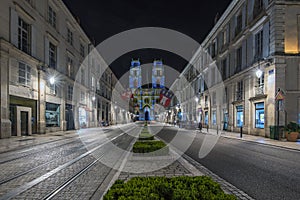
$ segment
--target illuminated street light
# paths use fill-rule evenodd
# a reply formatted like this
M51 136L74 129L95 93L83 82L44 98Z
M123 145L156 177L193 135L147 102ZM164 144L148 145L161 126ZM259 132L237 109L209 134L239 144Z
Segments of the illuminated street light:
M261 78L263 73L262 70L258 69L256 72L256 74L257 78Z
M55 78L53 77L52 76L49 80L51 85L53 85L55 82Z
M96 97L94 95L92 98L92 101L95 101L96 99Z
M198 102L199 100L199 98L197 97L195 97L195 101Z

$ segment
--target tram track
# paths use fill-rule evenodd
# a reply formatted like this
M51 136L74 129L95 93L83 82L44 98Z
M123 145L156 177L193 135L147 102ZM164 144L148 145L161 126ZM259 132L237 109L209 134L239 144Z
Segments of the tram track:
M0 187L3 183L4 184L20 177L27 174L35 171L52 163L62 158L62 157L66 157L78 152L79 151L85 150L91 148L92 146L99 145L99 142L104 139L102 138L96 138L96 140L88 144L83 145L83 147L81 142L81 146L73 147L72 148L74 149L68 149L66 153L49 161L47 161L47 162L37 166L25 171L21 172L18 173L11 177L10 177L0 180ZM111 135L113 136L106 138L109 139L115 135L119 133L117 132L113 134ZM24 157L26 157L25 155Z
M0 197L0 200L5 199L10 199L32 188L36 185L40 183L45 180L70 166L91 154L95 157L94 153L108 143L120 138L126 134L127 133L123 133L121 134L116 136L112 138L110 138L105 142L101 144L98 145L95 143L91 143L90 145L97 145L96 147L95 147L87 152L82 154L79 156L53 169L47 173L41 176L14 189ZM97 161L104 155L102 154L94 161L89 163L86 167L75 174L75 175L68 179L53 192L52 191L50 195L45 195L48 196L47 198L52 196L52 194L57 194L57 190L61 190L66 187L71 183L78 177L97 163ZM45 166L49 164L54 161L50 161L27 171L26 172L22 172L8 179L0 181L0 185L1 185L23 176L26 174L36 171L40 168ZM134 128L132 128L128 131L134 130ZM86 148L86 146L84 146L80 148Z

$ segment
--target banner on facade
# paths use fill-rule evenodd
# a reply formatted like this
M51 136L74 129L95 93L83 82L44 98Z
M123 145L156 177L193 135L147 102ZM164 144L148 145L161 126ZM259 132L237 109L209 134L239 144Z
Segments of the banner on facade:
M131 90L128 90L126 91L121 94L121 98L125 101L130 100L128 99L133 98L133 94L132 94Z
M168 107L169 106L174 95L174 93L168 90L164 89L162 89L160 93L160 104L164 106L164 107Z

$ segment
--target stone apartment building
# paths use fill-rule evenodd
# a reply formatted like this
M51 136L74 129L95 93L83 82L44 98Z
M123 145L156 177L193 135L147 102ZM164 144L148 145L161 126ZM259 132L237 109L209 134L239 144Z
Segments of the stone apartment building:
M110 99L113 86L117 81L115 76L109 68L104 71L106 64L98 53L89 54L95 48L76 20L61 0L2 0L0 10L0 68L1 120L0 138L6 138L12 136L17 136L54 131L68 130L98 126L100 120L111 121L111 107Z
M185 79L191 84L181 84L182 81L177 81L176 86L178 93L180 106L185 120L196 123L201 122L206 126L233 131L239 131L242 126L245 133L270 137L269 126L276 125L278 120L280 125L284 125L290 121L300 122L300 8L300 1L284 0L233 0L225 12L217 22L198 50L190 63L181 74L181 79ZM280 90L284 100L276 100L277 91Z

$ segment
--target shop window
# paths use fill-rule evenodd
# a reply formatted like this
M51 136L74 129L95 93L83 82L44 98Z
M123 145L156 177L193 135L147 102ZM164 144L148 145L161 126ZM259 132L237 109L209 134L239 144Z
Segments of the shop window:
M255 128L264 129L264 103L258 103L256 104L255 105Z
M46 122L46 127L59 127L60 125L60 105L56 104L48 103L46 103L46 110L45 114Z
M216 118L216 113L215 109L212 113L212 123L213 125L217 125L217 118L216 120L217 116Z
M206 125L208 125L208 112L207 111L205 112L204 123Z
M242 127L243 125L243 106L237 106L236 109L236 127Z

